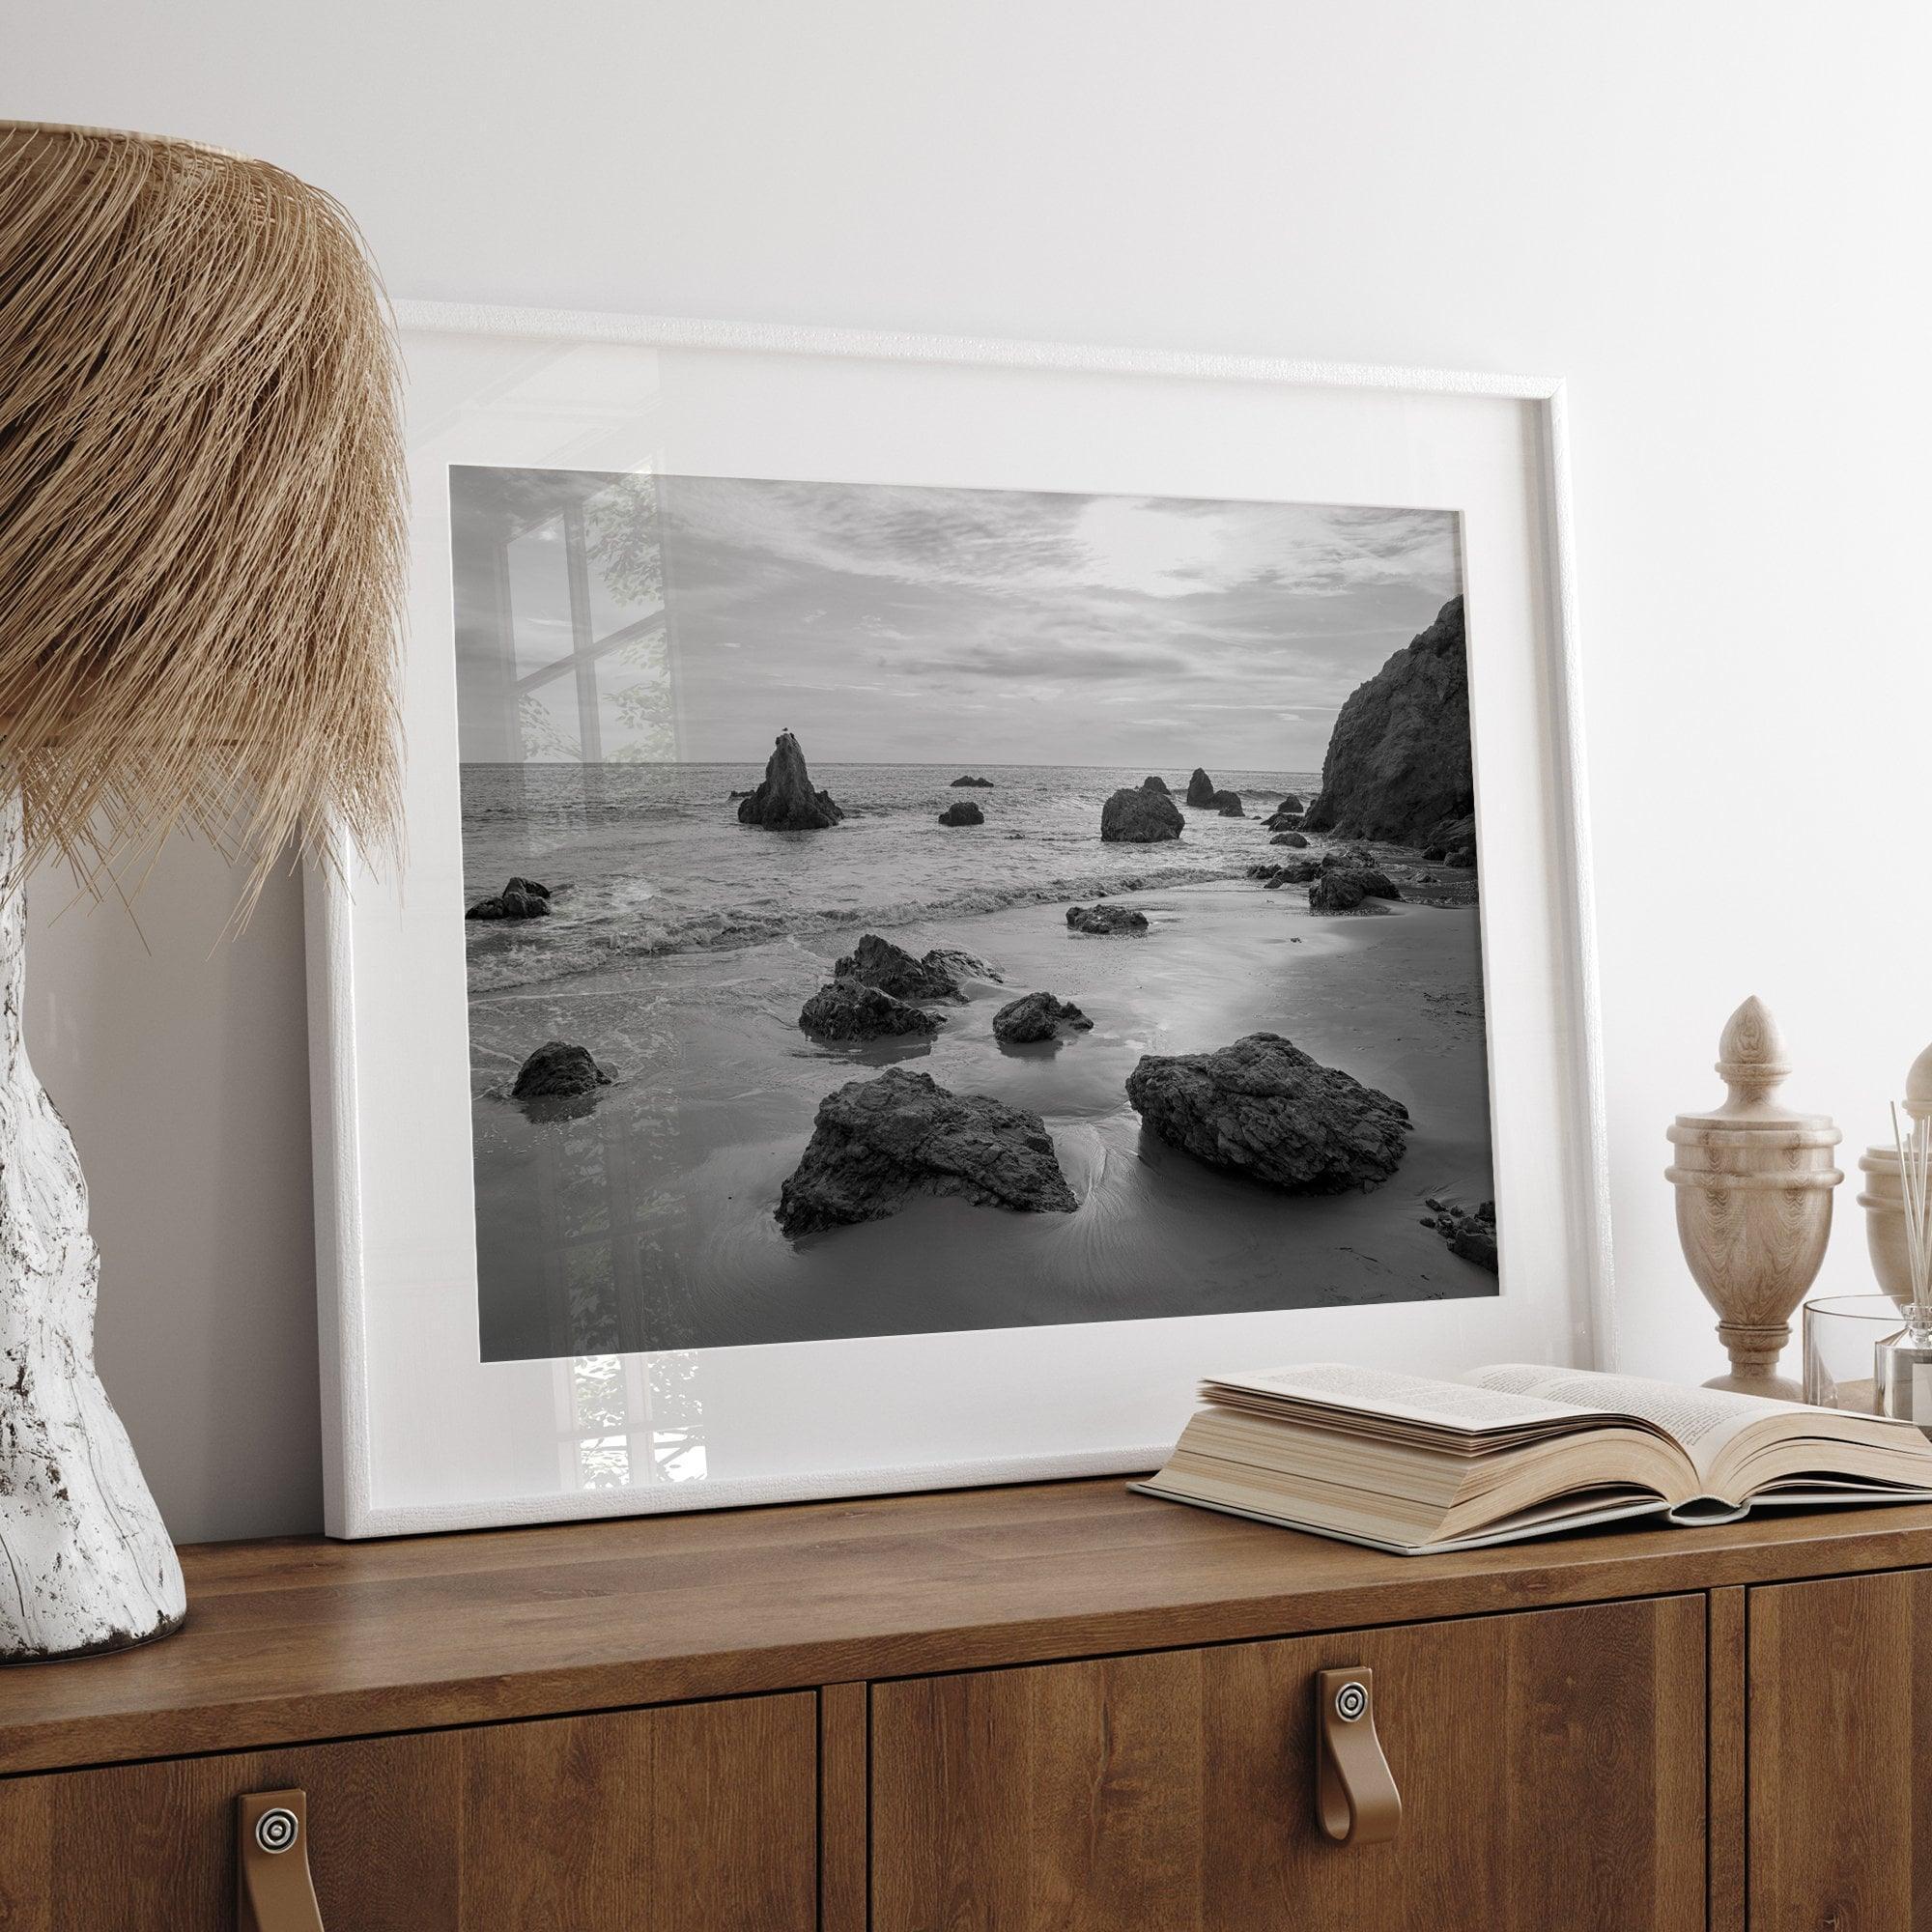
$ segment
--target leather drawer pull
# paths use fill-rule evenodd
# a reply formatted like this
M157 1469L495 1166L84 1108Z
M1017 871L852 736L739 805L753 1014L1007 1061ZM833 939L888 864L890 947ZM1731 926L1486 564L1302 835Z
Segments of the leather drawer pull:
M238 1932L325 1932L308 1866L306 1799L301 1789L243 1795L237 1799L238 1843Z
M1322 1832L1339 1843L1373 1844L1393 1838L1400 1823L1402 1801L1376 1732L1373 1699L1373 1671L1364 1666L1320 1671L1315 1682L1318 1768L1316 1785L1317 1814Z

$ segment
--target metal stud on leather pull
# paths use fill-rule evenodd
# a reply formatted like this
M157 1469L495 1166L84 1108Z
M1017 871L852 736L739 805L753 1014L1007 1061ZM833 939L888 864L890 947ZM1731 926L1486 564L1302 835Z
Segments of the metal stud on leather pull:
M1320 1672L1315 1683L1317 1747L1316 1809L1321 1831L1332 1840L1358 1846L1391 1840L1399 1827L1403 1803L1376 1732L1373 1709L1373 1671L1364 1665Z
M237 1800L238 1880L238 1932L325 1932L308 1864L306 1846L306 1796L300 1789L243 1795Z

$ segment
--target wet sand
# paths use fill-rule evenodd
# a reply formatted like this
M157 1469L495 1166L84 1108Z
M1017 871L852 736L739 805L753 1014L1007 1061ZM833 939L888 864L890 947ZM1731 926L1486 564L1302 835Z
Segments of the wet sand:
M1426 1195L1472 1206L1492 1194L1476 906L1400 902L1379 915L1313 916L1302 890L1220 881L1117 895L1150 917L1145 937L1087 937L1066 930L1064 904L1027 905L884 932L909 951L957 946L1000 967L1005 983L977 982L931 1044L819 1047L797 1030L797 1012L860 929L703 954L672 955L471 1002L484 1359L690 1348L1489 1294L1498 1284L1419 1224ZM771 1216L826 1092L895 1063L921 1068L952 1092L990 1094L1042 1114L1080 1207L1073 1214L1021 1214L922 1197L887 1219L787 1242ZM1123 1083L1142 1054L1203 1051L1265 1029L1403 1101L1416 1125L1396 1177L1370 1194L1297 1198L1207 1166L1143 1133ZM621 1077L582 1119L534 1122L499 1094L524 1054L553 1036L586 1044ZM1067 1041L1011 1049L993 1038L991 1015L1019 993L1045 989L1080 1005L1095 1028Z

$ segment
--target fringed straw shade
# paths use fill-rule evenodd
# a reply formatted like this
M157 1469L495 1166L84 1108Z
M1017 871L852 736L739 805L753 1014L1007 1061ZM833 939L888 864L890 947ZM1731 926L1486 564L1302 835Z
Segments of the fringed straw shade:
M253 890L293 837L314 848L340 829L366 849L392 849L400 810L394 667L406 540L397 360L384 308L355 228L332 199L272 166L194 145L100 130L0 123L0 777L21 792L29 862L58 850L97 888L115 862L186 824L254 858Z

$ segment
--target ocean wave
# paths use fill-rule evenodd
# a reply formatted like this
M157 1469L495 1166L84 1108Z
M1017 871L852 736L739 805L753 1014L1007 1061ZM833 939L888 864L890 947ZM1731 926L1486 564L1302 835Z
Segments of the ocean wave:
M499 938L503 928L472 930L468 982L472 993L497 992L607 970L627 961L717 951L806 938L843 927L885 929L976 916L1012 907L1243 877L1247 859L1232 857L1210 865L1156 866L1127 873L1093 871L1041 881L970 887L941 897L898 899L863 907L692 909L681 915L617 924L608 919L568 925L545 921L541 932L517 927L515 939Z

